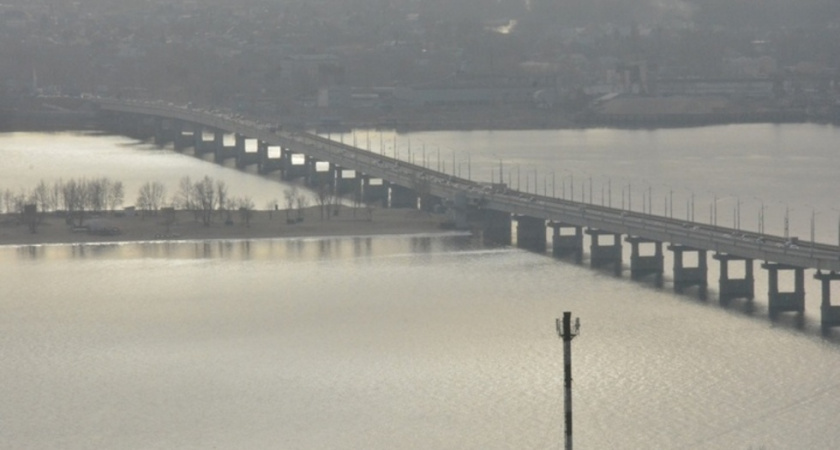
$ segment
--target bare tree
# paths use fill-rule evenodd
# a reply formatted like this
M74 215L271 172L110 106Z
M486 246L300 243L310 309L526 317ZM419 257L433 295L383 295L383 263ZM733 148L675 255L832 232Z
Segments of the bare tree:
M137 201L137 205L143 212L144 216L148 211L156 215L158 210L163 205L163 201L165 197L165 187L162 183L155 181L157 182L146 182L140 189Z
M273 214L277 209L278 211L278 201L275 197L266 203L266 209L269 213L269 220L273 220Z
M303 221L305 208L307 207L309 202L308 198L302 194L298 194L295 199L295 201L297 208L297 221Z
M3 202L3 208L5 213L12 213L14 208L14 193L9 189L5 189L2 196Z
M197 222L201 216L198 203L197 201L196 186L191 180L189 176L186 176L180 179L178 191L173 199L173 203L178 207L182 209L192 211L194 216L194 220Z
M32 192L31 197L31 202L37 205L39 211L42 215L52 207L50 196L51 194L51 190L43 179L42 179Z
M245 223L246 227L250 227L250 222L253 216L254 212L255 204L250 198L246 196L237 200L236 204L237 203L240 216L240 219Z
M216 202L213 180L209 176L205 176L202 180L197 182L194 186L194 197L197 206L201 212L202 221L205 226L209 226L212 222L212 215L215 208Z
M82 179L81 180L71 179L62 184L62 198L70 220L76 217L78 226L83 225L85 217L85 212L88 208L89 204L89 193L86 180Z
M322 221L326 216L329 220L329 205L331 197L331 193L332 187L328 182L324 181L325 182L320 183L316 192L317 196L317 202L319 207L320 217Z
M287 223L291 223L293 221L291 217L291 213L294 208L296 204L296 200L298 196L298 192L297 187L292 186L294 187L284 190L285 207L286 219Z
M218 180L216 183L216 195L218 208L221 213L226 215L226 220L228 220L230 216L230 212L226 212L230 209L230 200L228 194L228 189L226 183L222 180Z
M113 182L109 191L108 190L107 199L108 208L113 211L123 203L124 199L124 187L122 181Z
M50 190L49 199L51 206L51 210L55 211L59 209L59 206L61 202L61 184L62 184L61 180L57 180L59 181L54 182Z
M105 210L107 205L107 197L112 183L106 178L91 179L87 184L88 194L91 210L98 212Z
M42 220L42 216L38 214L38 209L36 204L32 203L28 203L23 206L22 216L23 222L28 228L30 232L34 234L37 233L37 229Z

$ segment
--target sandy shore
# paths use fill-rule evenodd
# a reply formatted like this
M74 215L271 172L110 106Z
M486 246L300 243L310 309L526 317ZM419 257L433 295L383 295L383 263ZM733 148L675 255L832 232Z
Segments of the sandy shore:
M81 243L170 240L238 239L254 239L317 236L357 236L432 233L445 232L441 227L443 217L415 210L397 209L376 209L371 211L344 207L338 216L322 219L318 208L310 208L305 211L303 222L287 223L285 211L255 211L248 226L236 212L232 214L233 224L226 225L223 217L216 216L209 227L196 220L192 212L176 211L174 223L168 226L162 215L142 217L138 215L117 217L108 213L95 221L120 229L117 235L103 235L77 230L66 224L64 218L52 216L45 217L35 233L31 233L28 228L10 217L0 218L0 245L24 245L54 243ZM296 212L292 212L290 217L296 217Z

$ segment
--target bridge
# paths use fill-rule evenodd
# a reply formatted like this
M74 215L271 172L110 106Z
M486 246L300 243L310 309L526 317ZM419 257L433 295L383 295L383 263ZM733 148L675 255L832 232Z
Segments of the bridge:
M211 154L218 164L232 158L240 168L255 164L261 173L278 173L285 180L303 179L309 187L328 186L343 196L354 196L358 202L394 207L446 210L457 226L473 228L487 242L509 245L515 242L519 247L545 253L549 244L553 255L583 262L585 234L589 236L589 263L594 268L606 268L621 276L623 269L623 241L630 244L630 277L635 280L650 278L661 288L664 269L663 244L673 253L673 286L677 293L693 287L705 299L708 285L707 253L720 262L719 301L725 305L737 298L754 299L754 263L757 259L768 273L768 310L771 318L787 312L803 314L805 305L805 270L815 270L814 278L821 282L821 324L824 331L840 325L840 306L831 305L831 282L840 279L840 247L689 221L518 191L501 184L482 183L435 171L420 165L374 153L306 132L290 131L230 114L196 109L158 102L137 102L97 99L100 121L107 130L143 139L153 138L157 144L174 143L176 150L192 146L197 156ZM794 283L793 291L780 291L779 272L792 271ZM743 264L743 277L733 278L729 269L732 264Z

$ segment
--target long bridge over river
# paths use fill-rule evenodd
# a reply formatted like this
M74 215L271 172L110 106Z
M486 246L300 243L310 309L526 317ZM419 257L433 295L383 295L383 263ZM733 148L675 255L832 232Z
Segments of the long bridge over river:
M262 173L279 172L284 179L303 179L311 187L326 186L363 203L378 203L390 207L437 209L446 207L456 224L473 227L486 241L508 245L515 242L519 247L545 253L549 245L554 256L572 258L581 264L584 254L584 235L589 235L588 261L592 267L612 269L617 276L623 272L623 238L631 247L629 272L632 279L652 278L661 287L664 269L663 245L673 253L673 285L676 293L695 286L704 298L708 284L707 253L720 262L719 298L722 305L738 298L753 299L755 290L754 263L757 259L768 274L768 308L771 319L784 312L804 313L805 303L805 270L815 270L814 277L822 283L821 322L824 331L840 325L840 306L831 305L831 282L840 279L840 247L803 241L793 241L781 236L745 232L735 229L517 191L502 184L482 183L432 170L424 166L374 153L310 133L289 131L223 113L185 108L163 103L97 100L102 126L118 133L141 138L153 138L157 144L173 143L176 149L192 147L197 156L209 154L219 163L233 158L239 168L255 164ZM793 272L793 290L781 291L778 274L784 271ZM729 269L732 264L743 264L743 277L733 278Z

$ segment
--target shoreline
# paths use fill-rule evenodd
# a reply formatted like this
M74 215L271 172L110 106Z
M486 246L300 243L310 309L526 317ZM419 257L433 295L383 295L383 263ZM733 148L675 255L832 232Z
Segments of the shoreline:
M192 211L176 211L174 222L167 226L161 213L144 217L140 215L128 216L102 215L90 220L95 223L120 230L115 234L99 234L94 231L82 231L66 224L63 217L48 215L38 227L36 233L31 233L27 227L8 215L0 216L0 247L60 244L89 244L147 242L173 242L215 240L253 240L260 239L374 236L419 234L445 234L453 231L442 227L444 217L417 210L401 209L373 209L342 207L340 215L322 219L317 206L305 209L303 222L286 223L286 211L255 211L248 226L239 216L237 211L232 214L233 224L225 225L223 218L216 218L212 224L207 226L195 220Z

